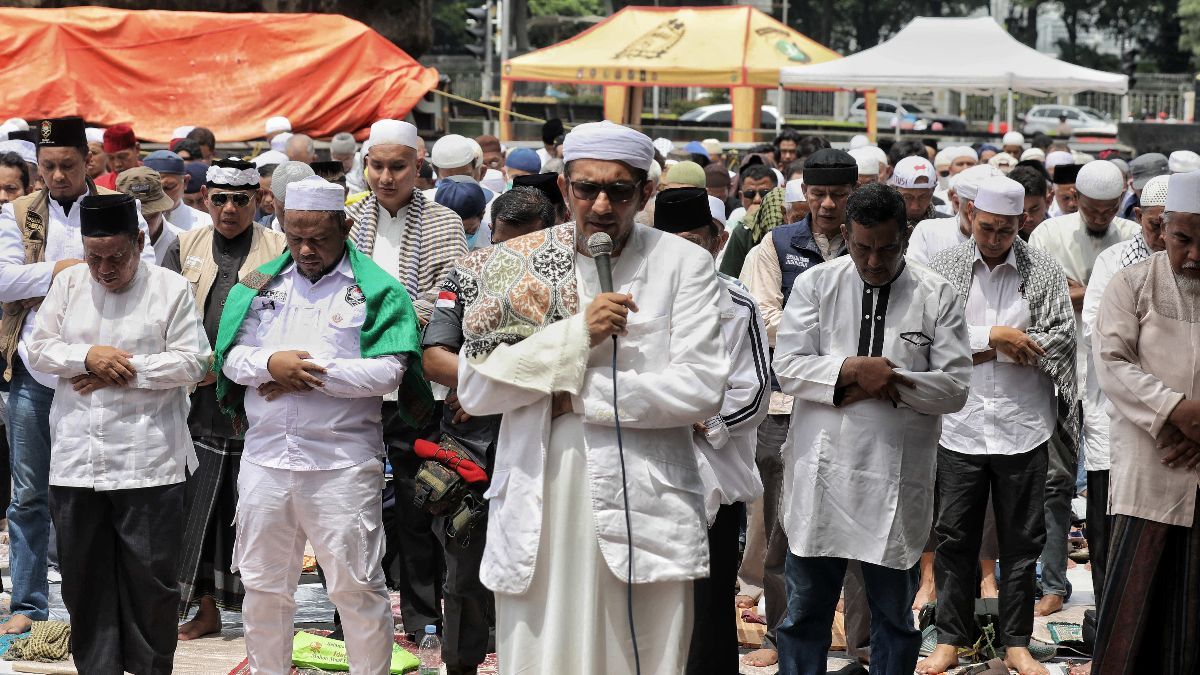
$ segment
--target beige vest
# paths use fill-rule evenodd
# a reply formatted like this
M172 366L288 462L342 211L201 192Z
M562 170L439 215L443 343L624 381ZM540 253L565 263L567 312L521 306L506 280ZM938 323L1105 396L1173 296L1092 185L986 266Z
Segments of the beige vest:
M219 270L212 256L213 225L185 232L179 236L181 273L191 284L199 310L203 313L206 302ZM266 229L257 224L252 224L253 230L251 245L247 256L238 273L239 281L259 267L281 255L286 247L285 238L281 233Z
M13 202L15 220L20 228L25 250L25 265L45 261L45 250L49 220L49 189L44 189L19 198ZM5 361L4 380L10 381L12 376L12 366L16 353L21 331L29 310L22 301L3 303L3 316L0 320L0 351ZM98 186L89 178L86 183L90 194L119 194L115 191Z

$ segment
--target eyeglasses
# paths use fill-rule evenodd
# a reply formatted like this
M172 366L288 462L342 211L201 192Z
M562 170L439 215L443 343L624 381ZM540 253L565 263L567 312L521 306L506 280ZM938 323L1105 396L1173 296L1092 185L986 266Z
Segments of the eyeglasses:
M752 200L756 197L765 198L774 188L769 189L751 190L742 190L740 194L742 198Z
M621 182L602 184L586 181L571 181L569 185L572 193L577 199L588 201L596 200L601 192L605 193L609 201L614 204L621 204L631 201L635 196L642 182L630 183L621 183Z
M236 207L241 208L248 205L251 198L250 194L243 192L221 192L208 195L209 201L215 206L222 209L230 199Z

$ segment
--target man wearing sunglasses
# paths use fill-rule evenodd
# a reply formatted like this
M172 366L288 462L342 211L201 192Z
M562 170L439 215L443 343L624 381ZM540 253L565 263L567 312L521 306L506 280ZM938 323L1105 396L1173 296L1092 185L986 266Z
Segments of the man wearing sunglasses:
M631 608L642 673L683 673L692 626L693 580L708 576L710 569L703 489L692 438L693 424L719 413L730 370L720 319L721 288L709 252L676 236L635 224L634 218L655 193L647 175L655 157L651 140L640 132L606 121L575 126L563 143L566 170L558 182L577 221L508 241L502 255L469 270L478 281L463 287L464 341L458 373L459 404L470 415L503 414L489 497L489 524L480 580L496 593L496 630L499 659L512 673L597 675L635 670L627 613ZM605 292L587 242L600 232L612 239L612 292Z
M179 627L179 640L193 639L222 630L220 610L241 611L244 591L240 578L231 574L237 492L236 487L245 435L234 430L233 420L218 407L213 376L202 381L192 395L188 422L199 465L187 478L187 517L180 560L181 619L196 605L200 607L192 620ZM213 224L184 232L167 250L161 265L185 276L191 285L210 345L215 344L221 314L229 292L242 277L279 256L286 246L283 235L253 223L261 177L253 163L230 159L215 161L207 171L205 184L201 190Z

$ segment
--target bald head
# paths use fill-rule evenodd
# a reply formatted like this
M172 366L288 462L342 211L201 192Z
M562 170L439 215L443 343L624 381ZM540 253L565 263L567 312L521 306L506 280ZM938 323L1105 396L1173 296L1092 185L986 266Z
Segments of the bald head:
M286 145L285 152L290 160L308 163L315 162L317 158L313 141L310 137L304 134L294 134L288 141Z

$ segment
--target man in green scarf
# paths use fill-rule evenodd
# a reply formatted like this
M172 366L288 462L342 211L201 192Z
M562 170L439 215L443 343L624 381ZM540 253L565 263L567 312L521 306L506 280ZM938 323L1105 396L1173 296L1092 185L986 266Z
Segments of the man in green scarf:
M345 218L342 187L315 176L287 185L287 252L244 278L228 295L216 344L217 397L238 424L248 424L238 485L239 500L233 561L246 589L243 613L251 671L282 674L290 669L296 591L305 541L311 542L325 573L331 602L340 610L352 672L388 673L393 641L393 620L381 562L384 550L381 495L384 484L381 409L383 397L398 388L403 413L414 423L429 413L432 401L421 371L418 322L406 290L386 272L346 243L351 222Z

